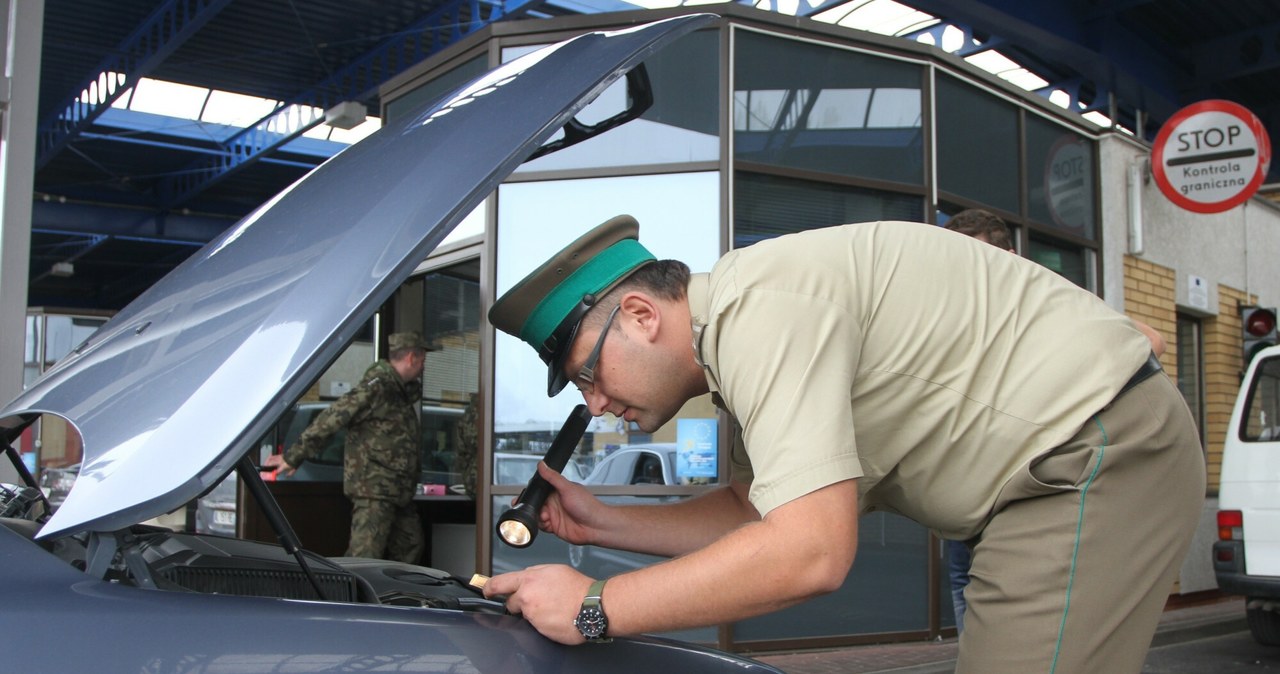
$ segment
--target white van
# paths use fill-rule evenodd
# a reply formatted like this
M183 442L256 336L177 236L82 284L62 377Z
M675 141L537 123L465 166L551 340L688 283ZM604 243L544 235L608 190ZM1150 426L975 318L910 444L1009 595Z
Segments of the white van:
M1247 621L1255 640L1266 645L1280 645L1280 345L1262 351L1251 361L1237 398L1225 442L1219 494L1218 538L1213 547L1213 562L1218 585L1222 591L1247 597Z

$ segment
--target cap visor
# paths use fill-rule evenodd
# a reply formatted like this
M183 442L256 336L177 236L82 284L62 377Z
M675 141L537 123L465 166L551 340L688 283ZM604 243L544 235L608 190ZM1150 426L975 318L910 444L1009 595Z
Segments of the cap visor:
M553 355L548 364L547 391L548 397L553 397L559 394L569 383L570 379L565 373L565 363L572 346L576 339L576 335L580 326L580 320L571 330L567 339L563 342L564 346L559 349Z

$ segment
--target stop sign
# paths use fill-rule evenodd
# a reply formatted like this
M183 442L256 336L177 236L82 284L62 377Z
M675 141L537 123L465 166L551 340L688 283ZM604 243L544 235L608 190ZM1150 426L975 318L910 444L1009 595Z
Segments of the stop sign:
M1190 105L1175 113L1161 129L1155 140L1152 157L1153 170L1158 187L1174 203L1188 210L1203 213L1214 213L1228 210L1252 197L1266 176L1270 160L1270 145L1266 131L1259 119L1243 106L1224 100L1207 100Z

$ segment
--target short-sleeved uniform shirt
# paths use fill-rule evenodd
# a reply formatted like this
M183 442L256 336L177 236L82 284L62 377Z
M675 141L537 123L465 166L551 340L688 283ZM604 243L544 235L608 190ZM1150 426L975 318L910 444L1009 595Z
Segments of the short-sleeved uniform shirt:
M1039 265L960 234L918 223L878 222L827 228L779 237L725 254L709 274L694 274L689 287L696 353L711 386L740 429L731 458L732 479L750 484L750 500L762 515L800 496L845 479L859 478L860 509L898 512L955 539L976 535L991 513L1002 485L1030 460L1071 438L1090 417L1109 403L1150 354L1149 342L1130 320L1093 295Z

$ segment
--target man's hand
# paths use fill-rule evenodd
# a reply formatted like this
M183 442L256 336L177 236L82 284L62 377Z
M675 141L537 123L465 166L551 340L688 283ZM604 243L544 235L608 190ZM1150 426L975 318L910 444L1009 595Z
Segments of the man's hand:
M263 467L274 469L278 471L283 471L284 477L290 477L296 472L296 468L289 465L284 459L283 454L273 454L265 458L262 463Z
M593 580L564 565L538 565L523 570L491 577L485 584L483 590L487 598L506 595L506 607L511 613L521 615L540 633L548 638L563 644L572 645L584 643L585 639L573 623Z
M607 507L582 486L572 482L540 461L537 466L539 473L554 489L545 502L541 510L538 525L541 530L550 533L571 544L591 544L595 541L594 532L605 528L602 521Z

